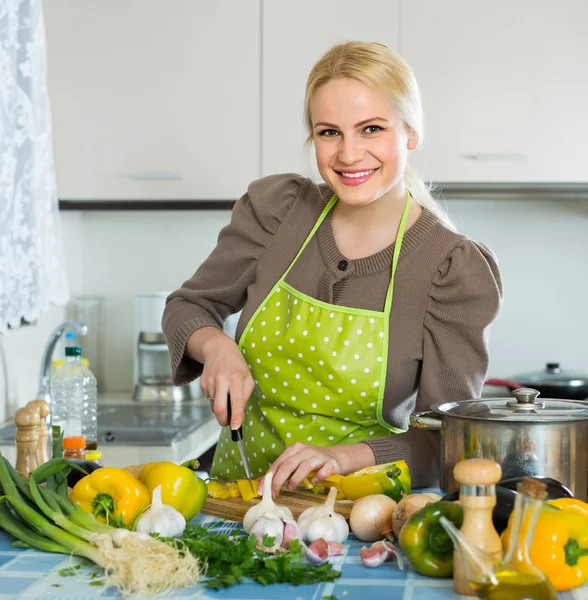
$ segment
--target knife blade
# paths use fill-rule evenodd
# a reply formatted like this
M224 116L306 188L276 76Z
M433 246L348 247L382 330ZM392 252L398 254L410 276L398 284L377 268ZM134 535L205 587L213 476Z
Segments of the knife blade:
M231 429L231 437L232 441L237 443L242 462L245 470L246 477L249 481L252 492L255 494L254 486L253 485L251 472L249 468L247 457L243 445L243 431L242 425L236 430ZM231 404L230 395L227 395L227 404L228 422L230 428L231 414Z

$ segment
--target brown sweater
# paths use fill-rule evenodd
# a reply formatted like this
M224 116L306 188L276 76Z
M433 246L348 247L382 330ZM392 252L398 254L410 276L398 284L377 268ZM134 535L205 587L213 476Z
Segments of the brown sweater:
M387 379L383 405L383 417L395 427L407 429L410 413L427 410L433 403L479 397L488 366L488 326L496 317L501 306L502 284L496 260L488 248L448 229L426 208L417 221L405 234L395 278L393 305L390 320L390 342ZM201 375L202 365L184 355L187 340L191 333L204 326L221 327L225 318L242 309L237 329L237 340L253 313L291 262L332 194L331 190L300 176L289 174L270 176L254 182L234 207L230 224L221 231L216 248L191 278L169 297L163 317L163 331L170 349L174 383L183 385ZM394 244L369 257L348 261L349 267L342 272L337 265L344 257L338 250L328 215L287 277L287 282L305 294L329 303L379 311L383 310L390 273ZM407 459L415 488L438 484L439 437L437 432L409 429L406 433L369 441L378 464L399 459Z

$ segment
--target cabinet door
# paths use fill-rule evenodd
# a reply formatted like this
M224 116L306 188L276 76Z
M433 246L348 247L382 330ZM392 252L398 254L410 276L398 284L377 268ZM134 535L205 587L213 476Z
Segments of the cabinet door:
M55 153L60 199L236 199L260 173L259 109L260 97L260 0L99 0L44 0L48 53L49 90L52 104Z
M495 0L491 2L403 0L401 53L414 70L422 90L426 119L425 143L421 151L415 152L415 163L426 179L437 181L502 181L507 182L584 181L588 180L588 66L588 37L585 32L588 21L588 4L583 0Z
M263 5L262 100L262 171L263 175L284 172L293 172L318 177L314 155L305 144L307 134L304 127L303 110L306 80L314 63L334 44L355 39L382 43L393 49L398 50L399 0L364 0L360 3L355 0L299 0L295 2L264 1Z

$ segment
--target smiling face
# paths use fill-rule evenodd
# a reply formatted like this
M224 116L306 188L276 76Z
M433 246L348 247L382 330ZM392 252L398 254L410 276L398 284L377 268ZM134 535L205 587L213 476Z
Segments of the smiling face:
M418 141L416 134L408 130L395 110L383 97L361 82L354 79L340 78L331 80L318 88L310 103L310 110L318 169L324 180L344 204L358 206L367 205L383 197L404 199L405 190L403 178L408 151L416 148Z

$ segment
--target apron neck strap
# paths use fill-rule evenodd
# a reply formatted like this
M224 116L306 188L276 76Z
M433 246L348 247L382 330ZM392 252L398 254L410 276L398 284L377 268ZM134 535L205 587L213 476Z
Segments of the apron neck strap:
M410 207L411 198L408 188L406 191L406 200L404 209L398 229L394 247L392 266L391 277L386 297L385 306L384 310L385 314L390 314L392 304L393 290L393 285L397 266L408 219Z

